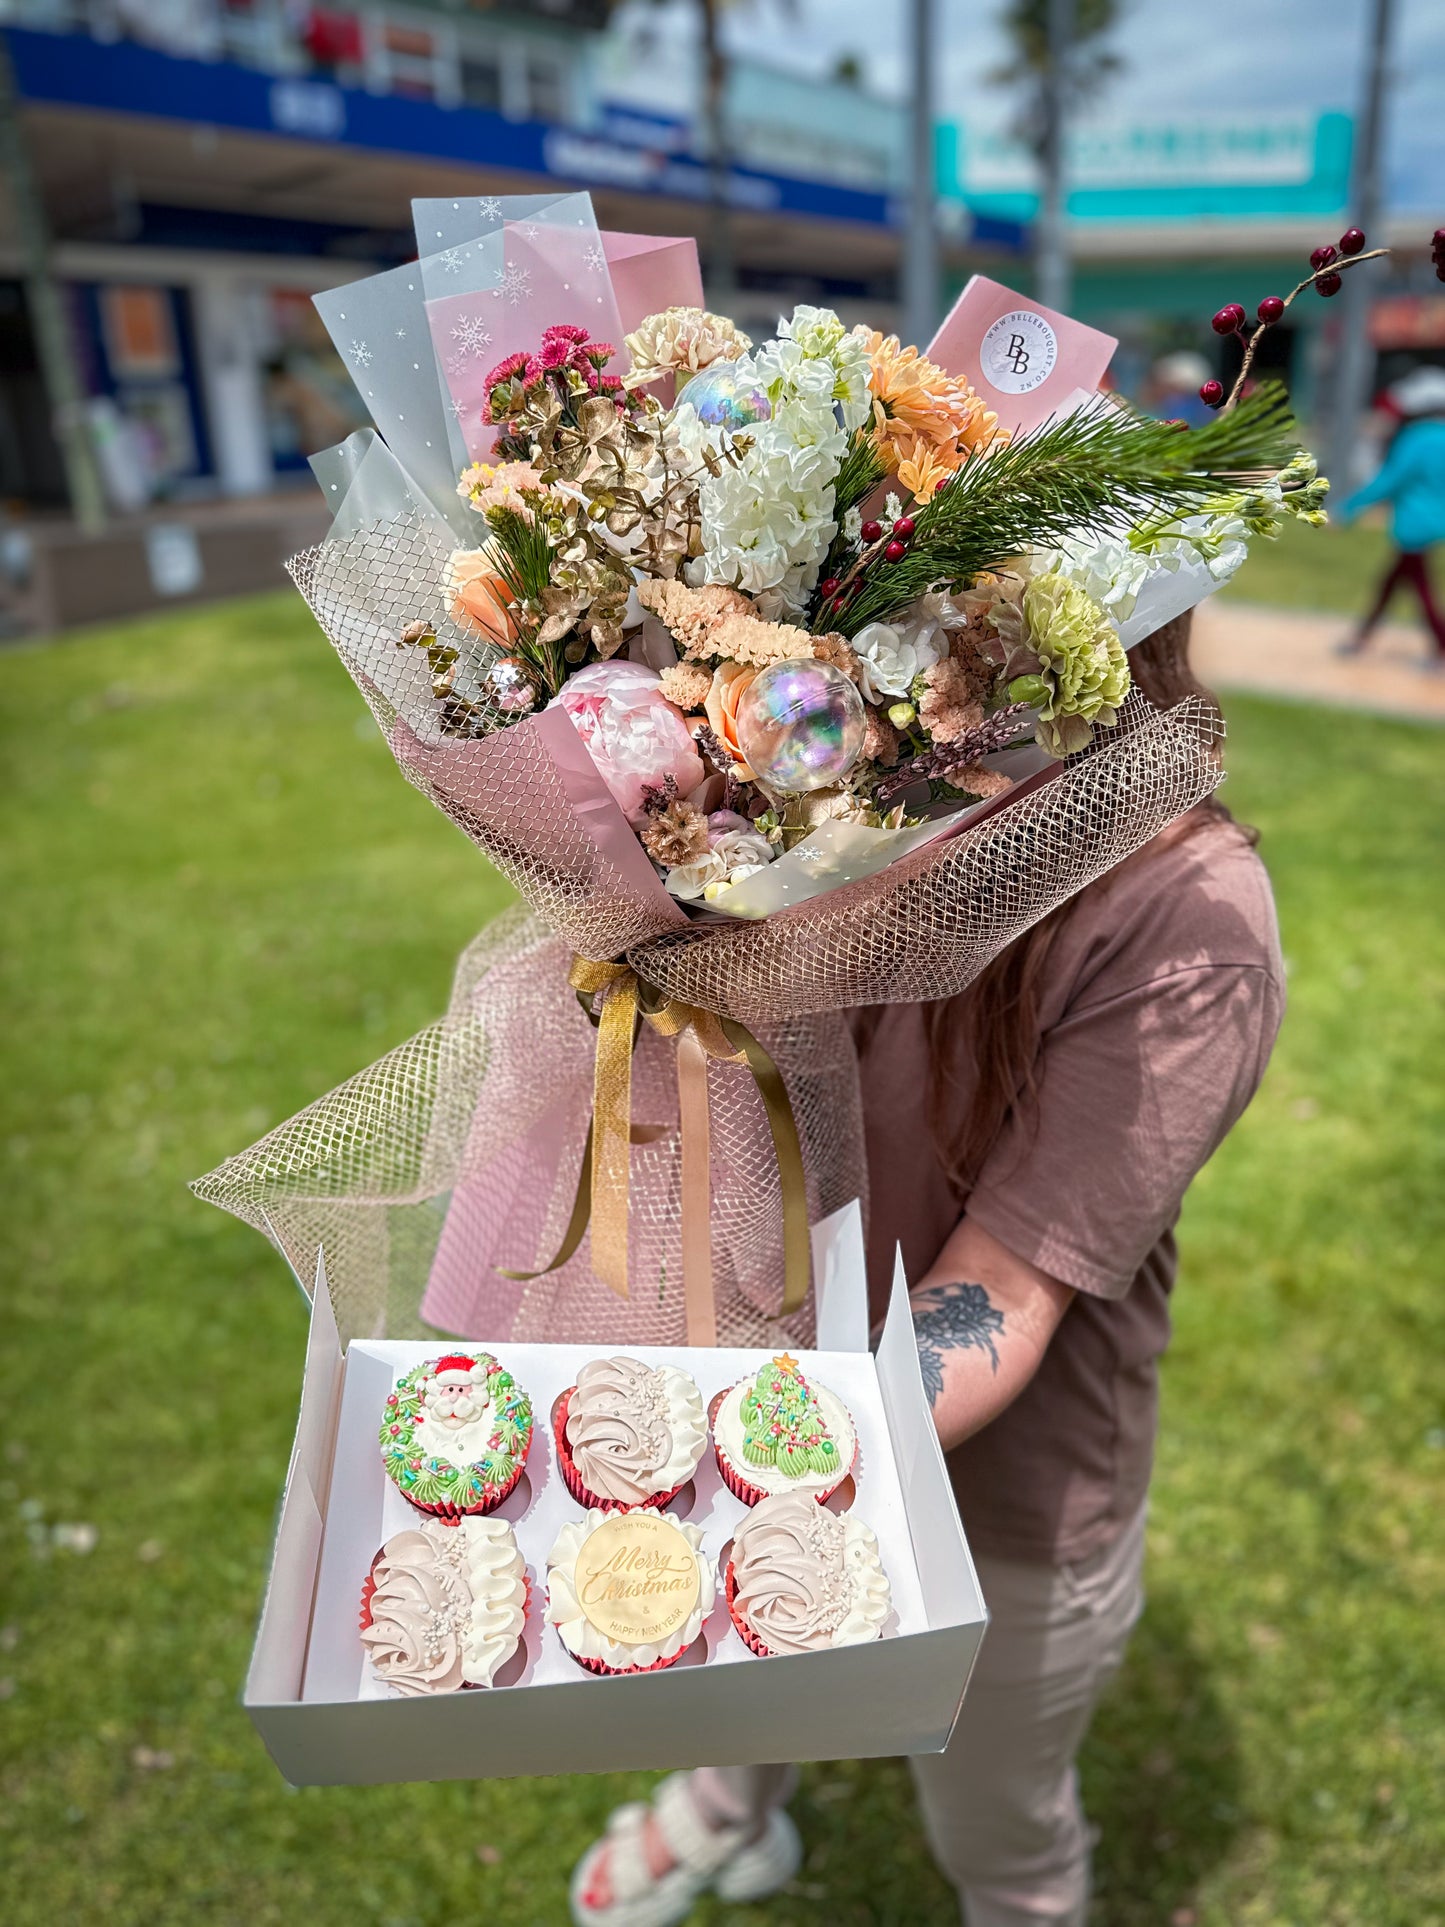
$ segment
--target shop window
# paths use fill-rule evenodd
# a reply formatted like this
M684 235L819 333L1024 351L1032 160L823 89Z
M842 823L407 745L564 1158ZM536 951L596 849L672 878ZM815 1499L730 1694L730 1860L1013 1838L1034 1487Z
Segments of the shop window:
M388 25L383 33L383 45L390 92L410 98L434 99L436 91L436 70L435 47L432 35L424 30Z
M526 63L528 107L528 116L533 119L558 124L567 120L564 76L559 62L544 56L530 56Z
M485 50L462 53L459 63L461 98L466 105L500 113L503 105L503 78L501 60L495 53Z

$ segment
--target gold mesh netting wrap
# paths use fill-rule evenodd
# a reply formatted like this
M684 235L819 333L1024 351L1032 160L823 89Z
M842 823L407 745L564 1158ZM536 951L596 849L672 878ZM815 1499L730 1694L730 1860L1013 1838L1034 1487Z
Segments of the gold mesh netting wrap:
M292 566L298 583L377 716L401 767L505 873L527 906L502 916L462 956L446 1016L198 1182L195 1190L267 1233L309 1285L321 1247L343 1337L424 1335L667 1344L684 1343L675 1044L643 1025L634 1064L633 1119L661 1133L631 1150L630 1299L625 1306L591 1275L587 1240L563 1268L524 1284L498 1271L535 1269L558 1247L572 1204L590 1109L595 1031L566 983L570 954L625 959L660 992L748 1024L779 1065L798 1122L812 1219L866 1193L857 1065L845 1011L868 1003L928 1000L957 994L1013 939L1207 796L1220 780L1217 712L1199 700L1159 713L1136 694L1091 748L969 830L767 921L680 924L675 908L609 862L573 811L555 768L526 724L467 741L442 735L425 662L394 639L418 615L447 624L439 590L448 551L424 525L404 519L304 553ZM713 1247L719 1344L807 1343L812 1305L781 1324L781 1197L764 1104L744 1066L709 1065Z

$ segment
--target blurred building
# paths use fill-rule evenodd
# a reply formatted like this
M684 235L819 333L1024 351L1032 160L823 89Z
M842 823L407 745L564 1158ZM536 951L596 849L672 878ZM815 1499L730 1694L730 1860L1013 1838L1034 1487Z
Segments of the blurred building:
M289 0L0 0L25 136L115 506L141 475L141 496L256 495L303 471L306 455L357 425L358 400L311 309L312 292L409 255L411 197L588 187L606 227L704 233L713 176L689 111L661 112L617 39L605 40L608 0L417 0L363 7ZM814 85L744 63L733 71L727 192L738 318L773 323L780 306L811 298L887 320L896 287L906 130L902 111L843 85ZM26 311L14 207L0 237L0 495L34 504L63 501L64 488ZM1016 222L986 228L992 259L1024 245Z
M1224 113L1127 117L1112 112L1082 117L1070 133L1068 210L1074 266L1071 312L1120 338L1111 375L1126 392L1149 400L1154 371L1182 348L1207 357L1213 373L1232 378L1239 349L1212 336L1208 318L1227 301L1238 300L1251 312L1266 294L1286 295L1309 269L1309 252L1347 227L1353 128L1346 114L1250 109ZM1377 389L1421 359L1445 359L1445 295L1426 258L1422 220L1400 218L1372 238L1403 251L1373 271L1370 332L1377 354ZM1038 209L1035 166L1027 150L996 121L951 124L940 130L940 192L968 204L980 217L1031 224ZM1339 308L1309 291L1292 306L1285 323L1265 337L1256 367L1287 380L1300 415L1310 418L1333 355Z

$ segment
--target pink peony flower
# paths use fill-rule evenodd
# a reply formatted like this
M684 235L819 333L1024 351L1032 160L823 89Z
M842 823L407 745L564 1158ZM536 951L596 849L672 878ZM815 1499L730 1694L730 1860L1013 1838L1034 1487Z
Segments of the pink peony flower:
M643 805L643 790L673 778L678 795L685 797L703 782L705 771L681 711L661 695L659 673L642 665L616 660L591 664L569 678L551 706L562 705L578 731L602 779L632 825L639 828L648 820Z

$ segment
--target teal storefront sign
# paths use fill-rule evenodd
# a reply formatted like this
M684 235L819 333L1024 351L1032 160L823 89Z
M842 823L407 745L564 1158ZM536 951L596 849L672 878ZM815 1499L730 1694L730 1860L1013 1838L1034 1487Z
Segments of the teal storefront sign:
M1068 213L1078 223L1180 223L1213 218L1284 218L1338 213L1347 203L1353 127L1349 115L1290 113L1269 116L1217 114L1169 118L1102 118L1077 125L1070 140ZM1027 222L1038 213L1037 171L1030 151L1004 130L958 121L938 128L938 192L985 216Z

